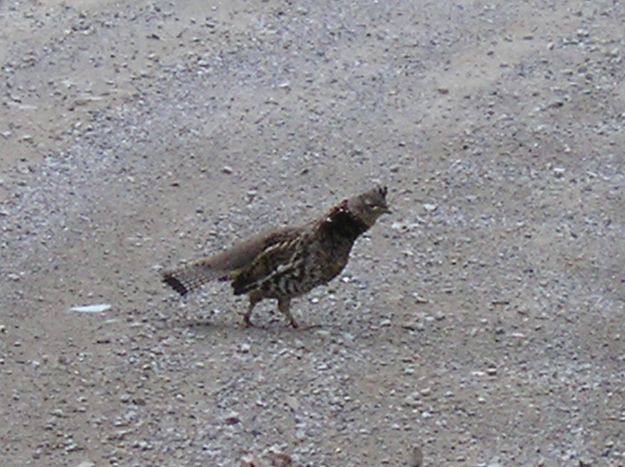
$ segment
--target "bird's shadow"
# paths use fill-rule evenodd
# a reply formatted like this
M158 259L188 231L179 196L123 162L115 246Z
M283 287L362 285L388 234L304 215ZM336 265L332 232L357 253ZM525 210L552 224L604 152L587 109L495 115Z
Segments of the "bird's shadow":
M296 328L294 328L284 321L277 318L268 322L259 323L255 323L251 326L246 326L240 322L225 321L217 318L214 321L209 318L205 319L192 318L188 319L180 318L173 325L174 327L187 329L198 333L207 334L211 334L217 332L223 332L234 333L242 335L275 334L283 335L288 334L296 335L303 334L325 328L325 326L318 324L301 324Z

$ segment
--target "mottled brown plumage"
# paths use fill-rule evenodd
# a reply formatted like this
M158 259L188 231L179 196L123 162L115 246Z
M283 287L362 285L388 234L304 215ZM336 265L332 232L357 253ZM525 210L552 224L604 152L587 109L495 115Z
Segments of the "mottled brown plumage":
M249 294L249 307L244 316L244 323L249 326L251 322L250 318L254 307L261 300L267 298L278 300L278 308L295 328L297 324L290 312L290 300L308 292L317 286L327 283L339 274L346 266L352 246L359 236L373 226L380 215L390 212L386 201L387 187L377 187L372 190L343 201L319 218L302 225L272 230L252 237L219 254L199 260L163 274L163 281L183 296L213 279L230 280L235 295Z

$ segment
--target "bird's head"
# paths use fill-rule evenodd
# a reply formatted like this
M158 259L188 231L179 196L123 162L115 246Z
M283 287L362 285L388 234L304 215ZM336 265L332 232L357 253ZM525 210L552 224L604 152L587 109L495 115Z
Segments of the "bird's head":
M387 190L387 186L377 186L371 190L351 198L347 200L347 208L352 214L365 223L368 227L372 227L381 215L391 213L386 200Z

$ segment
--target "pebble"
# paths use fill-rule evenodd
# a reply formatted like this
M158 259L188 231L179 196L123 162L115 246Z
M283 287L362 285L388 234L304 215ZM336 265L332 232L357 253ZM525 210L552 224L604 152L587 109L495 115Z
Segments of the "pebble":
M224 418L224 422L228 425L235 425L240 423L240 421L239 414L235 412L232 412Z
M410 322L403 323L402 326L405 329L416 331L423 331L425 328L424 324L418 321L408 321Z
M421 393L419 391L415 391L404 398L404 405L406 405L410 407L417 407L421 405L422 403L421 397Z
M415 292L412 294L415 300L415 303L422 304L426 304L430 301L416 292Z

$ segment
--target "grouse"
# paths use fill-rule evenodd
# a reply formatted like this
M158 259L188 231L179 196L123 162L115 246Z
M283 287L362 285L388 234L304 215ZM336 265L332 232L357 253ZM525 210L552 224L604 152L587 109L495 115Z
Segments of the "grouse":
M305 294L317 286L327 283L340 274L347 264L350 252L356 239L373 226L380 216L390 212L386 201L387 187L377 186L371 190L340 202L320 217L302 225L275 229L253 236L218 254L197 260L181 267L163 273L163 281L180 294L184 295L215 279L230 281L235 295L248 294L249 306L243 317L244 326L252 326L251 317L255 304L264 299L277 299L278 310L284 314L294 328L299 327L290 311L291 299Z

